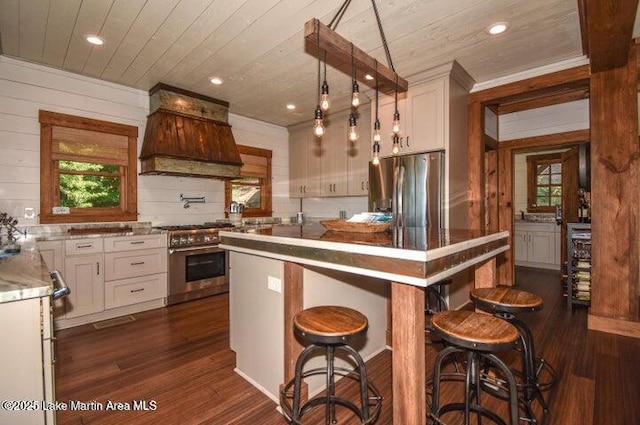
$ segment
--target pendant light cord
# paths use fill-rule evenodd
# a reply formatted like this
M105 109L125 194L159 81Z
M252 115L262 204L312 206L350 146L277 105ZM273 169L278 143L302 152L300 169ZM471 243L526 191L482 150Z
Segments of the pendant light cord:
M318 78L317 87L317 102L318 108L320 104L321 92L321 69L320 48L320 26L318 23L317 34L317 49L318 63L318 67L317 80Z

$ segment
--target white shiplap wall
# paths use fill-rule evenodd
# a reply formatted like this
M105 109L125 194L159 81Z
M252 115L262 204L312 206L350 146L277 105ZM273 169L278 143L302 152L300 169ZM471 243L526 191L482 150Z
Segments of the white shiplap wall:
M39 213L40 192L39 177L39 130L38 113L40 109L132 125L139 127L138 150L140 150L144 133L149 101L146 92L63 71L5 57L0 55L0 210L18 219L20 225L38 225L37 214L35 219L24 219L24 211L27 206ZM224 183L217 180L162 176L138 176L138 205L139 221L149 221L155 224L184 224L198 223L224 218ZM273 198L274 217L292 217L299 209L299 200L289 199L288 133L286 128L232 114L229 115L236 143L272 150ZM351 214L366 210L366 198L352 198L310 199L304 201L303 210L309 216L336 217L339 210L346 210ZM180 192L187 196L206 196L206 204L192 204L190 209L184 209L179 201Z
M589 128L589 103L587 99L577 101L503 115L499 116L499 140L504 141ZM547 151L529 152L522 154L516 154L514 160L514 213L519 216L519 211L526 211L527 200L526 155L556 152L559 150L545 150Z

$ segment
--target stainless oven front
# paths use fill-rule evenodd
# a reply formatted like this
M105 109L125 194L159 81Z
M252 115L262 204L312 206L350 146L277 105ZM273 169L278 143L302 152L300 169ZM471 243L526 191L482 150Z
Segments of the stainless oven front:
M196 246L198 247L169 248L168 276L169 280L168 297L168 304L174 304L207 296L228 292L229 288L229 260L228 251L221 249L216 246Z

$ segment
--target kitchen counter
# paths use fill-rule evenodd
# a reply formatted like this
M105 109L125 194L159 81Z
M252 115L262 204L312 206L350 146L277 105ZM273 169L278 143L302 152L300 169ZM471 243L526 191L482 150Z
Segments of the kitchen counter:
M60 230L56 229L55 231L47 232L40 232L35 234L37 241L48 241L59 240L80 239L102 237L136 236L140 236L166 233L168 231L150 227L132 227L131 230L124 230L119 232L111 231L106 232L101 230L101 228L95 228L94 232L88 231L91 233L81 233L75 234L65 230Z
M8 257L0 258L0 303L10 302L32 298L43 297L51 295L53 291L53 284L45 264L39 252L35 246L35 241L32 239L28 239L21 244L21 251L14 255Z
M255 352L244 348L242 344L250 337L253 329L268 326L276 329L275 335L284 335L284 340L271 338L272 343L283 345L261 357L266 363L262 369L277 368L281 371L281 383L286 383L293 377L295 361L303 348L294 336L293 318L297 312L330 296L339 303L343 300L341 287L346 288L365 278L374 283L364 293L380 288L390 288L391 315L387 324L391 334L386 343L392 346L393 394L393 422L398 425L425 425L427 416L425 387L426 383L425 346L424 287L467 269L472 270L476 286L495 286L496 256L509 249L507 232L484 232L467 230L410 228L396 229L386 233L363 234L326 231L320 224L309 224L221 230L221 247L230 250L232 256L251 256L235 267L244 270L249 263L261 264L260 258L283 263L280 268L275 265L269 268L251 267L255 272L247 285L253 288L235 296L232 267L230 308L233 313L247 303L252 307L238 323L232 313L230 325L232 346L239 360ZM256 291L260 291L264 282L272 282L277 273L282 273L282 287L274 291L282 294L282 301L271 304L263 311L257 309L270 298L269 292L253 296ZM346 278L342 283L317 286L317 282L304 283L310 269L345 274ZM240 366L239 371L260 388L260 377L249 373ZM384 304L376 314L387 316ZM309 294L315 294L315 298L309 299Z

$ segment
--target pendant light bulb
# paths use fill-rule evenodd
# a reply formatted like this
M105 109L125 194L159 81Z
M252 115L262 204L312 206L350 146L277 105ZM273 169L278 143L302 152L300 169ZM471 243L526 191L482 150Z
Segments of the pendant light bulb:
M380 124L379 118L378 120L377 118L374 124L374 128L373 141L377 143L381 141Z
M353 80L352 91L352 99L351 103L354 108L358 108L360 104L359 87L357 81Z
M320 106L323 111L327 111L330 107L329 92L329 88L328 84L326 80L324 80L321 87L321 97Z
M399 152L399 137L396 135L394 135L393 140L392 154L396 156Z
M315 137L322 137L324 134L325 129L324 127L323 118L323 114L319 104L317 108L315 111L315 120L313 129Z
M399 134L401 129L400 124L400 115L398 111L395 112L393 118L392 130L395 135Z
M379 165L380 161L379 158L379 154L380 146L378 142L376 141L375 140L373 147L373 155L372 164L375 165Z
M351 142L354 142L358 140L359 136L357 129L356 120L356 119L353 113L351 113L349 119L349 124L348 137Z

